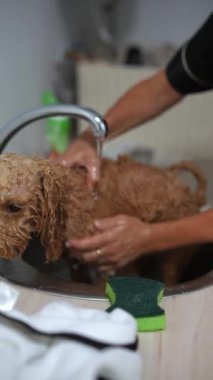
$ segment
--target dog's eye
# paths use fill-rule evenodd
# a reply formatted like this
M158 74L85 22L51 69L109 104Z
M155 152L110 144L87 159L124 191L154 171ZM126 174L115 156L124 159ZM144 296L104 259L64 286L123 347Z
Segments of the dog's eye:
M8 205L7 206L7 211L10 213L16 213L20 211L21 210L21 206L16 204L10 204Z

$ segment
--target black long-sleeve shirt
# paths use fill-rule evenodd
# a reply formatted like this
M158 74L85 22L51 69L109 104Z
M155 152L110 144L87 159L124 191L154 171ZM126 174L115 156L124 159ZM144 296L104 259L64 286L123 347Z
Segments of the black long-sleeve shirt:
M206 21L190 40L185 43L178 51L166 67L166 74L168 79L173 88L182 94L186 94L213 89L213 14L212 12Z

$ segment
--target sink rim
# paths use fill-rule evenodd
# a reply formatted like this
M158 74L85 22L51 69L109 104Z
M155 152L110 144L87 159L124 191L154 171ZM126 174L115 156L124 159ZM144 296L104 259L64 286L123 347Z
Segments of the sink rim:
M9 260L0 258L0 277L4 278L14 284L41 291L82 299L107 300L103 288L87 284L78 283L56 277L40 271L34 267L20 259ZM172 286L165 287L164 297L167 297L187 293L205 288L209 286L213 285L213 270L210 270L209 272L193 280L185 282Z

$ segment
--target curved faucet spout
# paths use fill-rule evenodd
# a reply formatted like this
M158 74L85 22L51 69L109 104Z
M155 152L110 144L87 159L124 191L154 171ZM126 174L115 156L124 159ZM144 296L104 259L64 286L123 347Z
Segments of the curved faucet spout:
M31 123L41 119L46 118L52 116L62 116L60 115L69 116L75 118L80 118L84 119L89 122L95 139L99 140L103 138L107 135L107 124L100 115L95 111L91 109L84 107L76 105L62 105L58 104L60 105L43 106L24 113L20 115L13 119L0 129L0 154L1 154L11 138L23 128Z

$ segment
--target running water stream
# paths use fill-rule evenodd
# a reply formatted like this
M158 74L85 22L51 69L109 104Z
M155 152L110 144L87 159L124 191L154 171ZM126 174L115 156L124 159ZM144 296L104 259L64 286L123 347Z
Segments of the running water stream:
M103 138L101 137L96 137L96 144L97 154L100 159L102 158L103 142ZM98 193L95 187L92 192L93 198L96 201L98 198Z
M96 137L96 144L97 154L100 158L101 160L102 156L103 144L103 140L102 136L100 139L100 137Z

